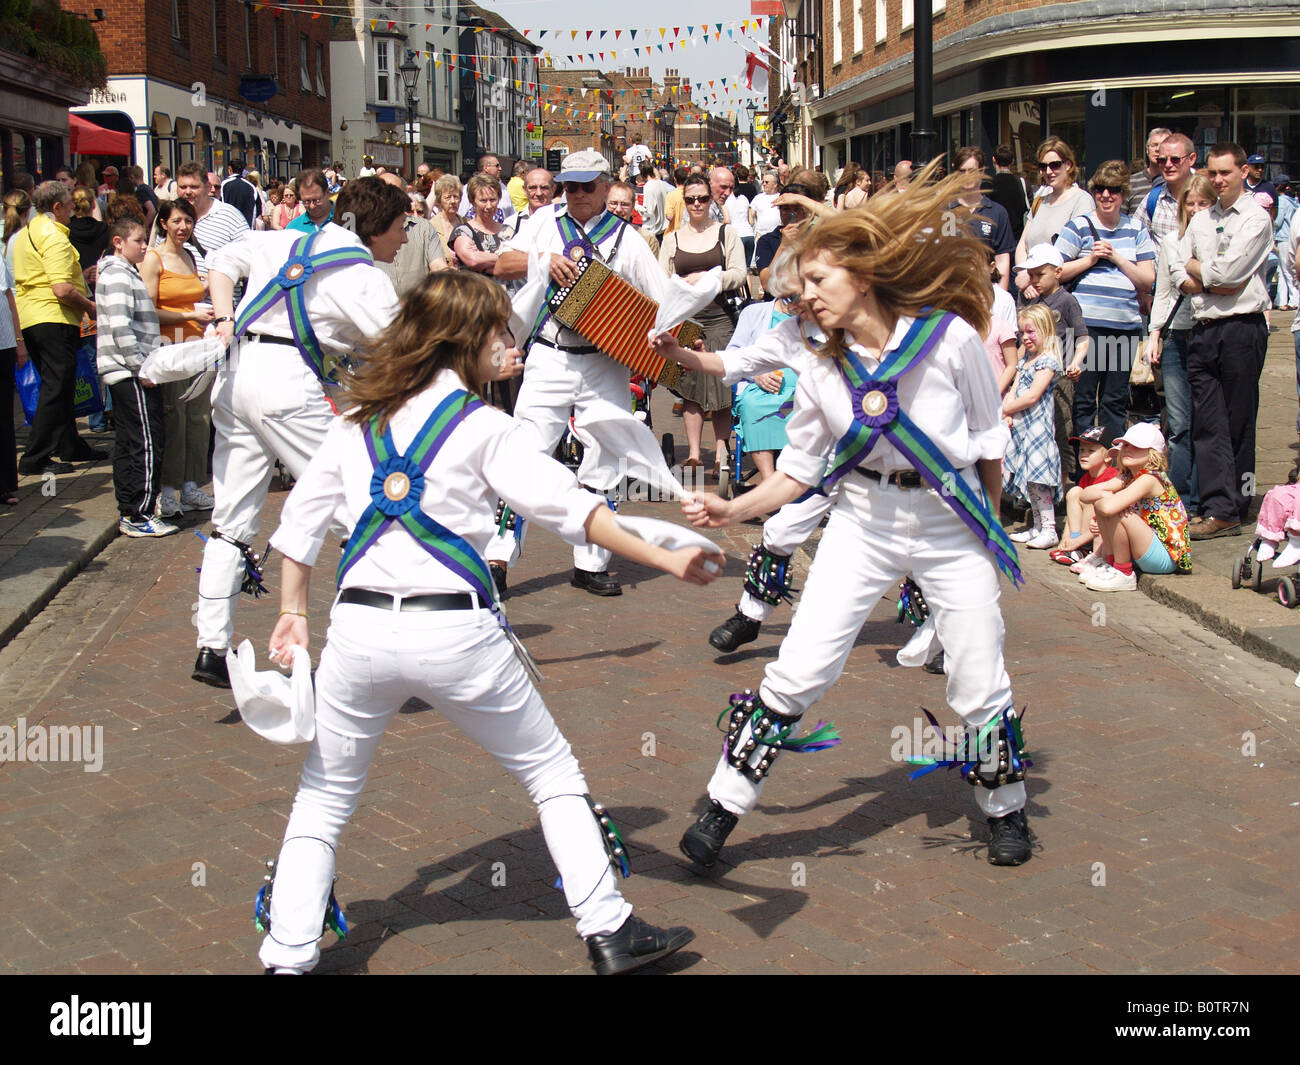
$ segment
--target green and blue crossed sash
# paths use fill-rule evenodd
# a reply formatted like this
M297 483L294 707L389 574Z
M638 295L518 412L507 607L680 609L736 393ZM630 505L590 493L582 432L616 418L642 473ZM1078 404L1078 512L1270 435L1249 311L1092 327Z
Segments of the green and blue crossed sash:
M311 250L321 231L316 231L305 235L295 241L289 259L277 274L252 301L246 301L235 324L235 337L242 337L253 323L278 303L284 302L289 316L293 341L305 363L323 384L336 385L339 360L333 356L326 356L314 331L307 310L304 284L313 274L342 266L359 264L373 265L373 257L366 248L346 247L313 254Z
M837 365L850 390L853 424L838 442L823 487L827 489L864 461L882 436L893 445L990 550L999 569L1016 585L1023 583L1015 547L990 509L983 493L974 492L939 449L899 407L896 383L935 349L955 315L945 312L937 312L915 320L896 351L886 357L873 375L850 348Z
M555 219L563 244L563 255L575 262L585 257L601 259L596 246L626 222L610 212L604 211L589 234L580 224L566 213L556 213ZM528 338L530 343L550 318L550 301L562 287L552 279L549 283L546 293Z

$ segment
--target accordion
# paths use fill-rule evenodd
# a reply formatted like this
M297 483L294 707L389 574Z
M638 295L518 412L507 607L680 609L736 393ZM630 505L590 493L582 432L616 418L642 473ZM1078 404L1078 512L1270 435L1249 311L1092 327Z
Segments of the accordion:
M605 264L588 256L577 261L579 276L575 281L559 290L549 301L550 314L561 324L573 330L635 374L668 387L675 386L684 372L683 368L659 356L646 339L654 324L658 305L608 268ZM688 320L670 331L684 348L705 336L698 323Z

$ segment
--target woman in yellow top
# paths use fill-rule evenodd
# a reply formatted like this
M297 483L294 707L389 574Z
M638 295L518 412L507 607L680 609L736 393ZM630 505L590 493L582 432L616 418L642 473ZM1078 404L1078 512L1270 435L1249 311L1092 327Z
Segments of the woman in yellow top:
M177 342L201 338L205 327L213 318L212 306L203 302L207 295L192 252L185 246L187 241L202 251L193 238L195 211L187 200L162 201L154 226L163 243L151 249L138 269L157 311L161 335L167 340ZM197 487L207 480L207 463L211 416L210 381L198 394L182 399L191 382L181 381L161 385L164 408L164 441L158 514L165 518L181 514L187 510L211 510L214 498Z

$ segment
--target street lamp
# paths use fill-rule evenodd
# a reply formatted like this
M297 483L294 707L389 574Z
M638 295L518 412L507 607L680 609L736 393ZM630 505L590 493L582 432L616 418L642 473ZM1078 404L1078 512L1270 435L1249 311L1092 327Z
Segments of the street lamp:
M758 108L755 102L751 99L745 108L750 120L750 133L749 137L751 152L750 154L749 165L752 170L756 163L755 140L755 127L756 115Z
M679 110L674 104L670 96L662 110L667 131L666 139L670 169L673 162L672 158L674 146L674 128L676 116Z
M416 110L417 102L416 91L420 70L413 51L408 50L405 59L398 69L405 91L407 115L407 165L405 169L408 176L414 173L415 165L416 125L417 117Z

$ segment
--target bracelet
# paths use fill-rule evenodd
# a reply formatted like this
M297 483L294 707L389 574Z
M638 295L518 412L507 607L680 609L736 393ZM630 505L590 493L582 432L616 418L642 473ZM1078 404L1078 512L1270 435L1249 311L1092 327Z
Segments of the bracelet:
M227 322L234 322L235 320L233 316L228 315L213 319L213 325L218 325Z
M305 619L308 618L308 614L301 612L286 610L280 610L279 616L291 615L301 617Z

